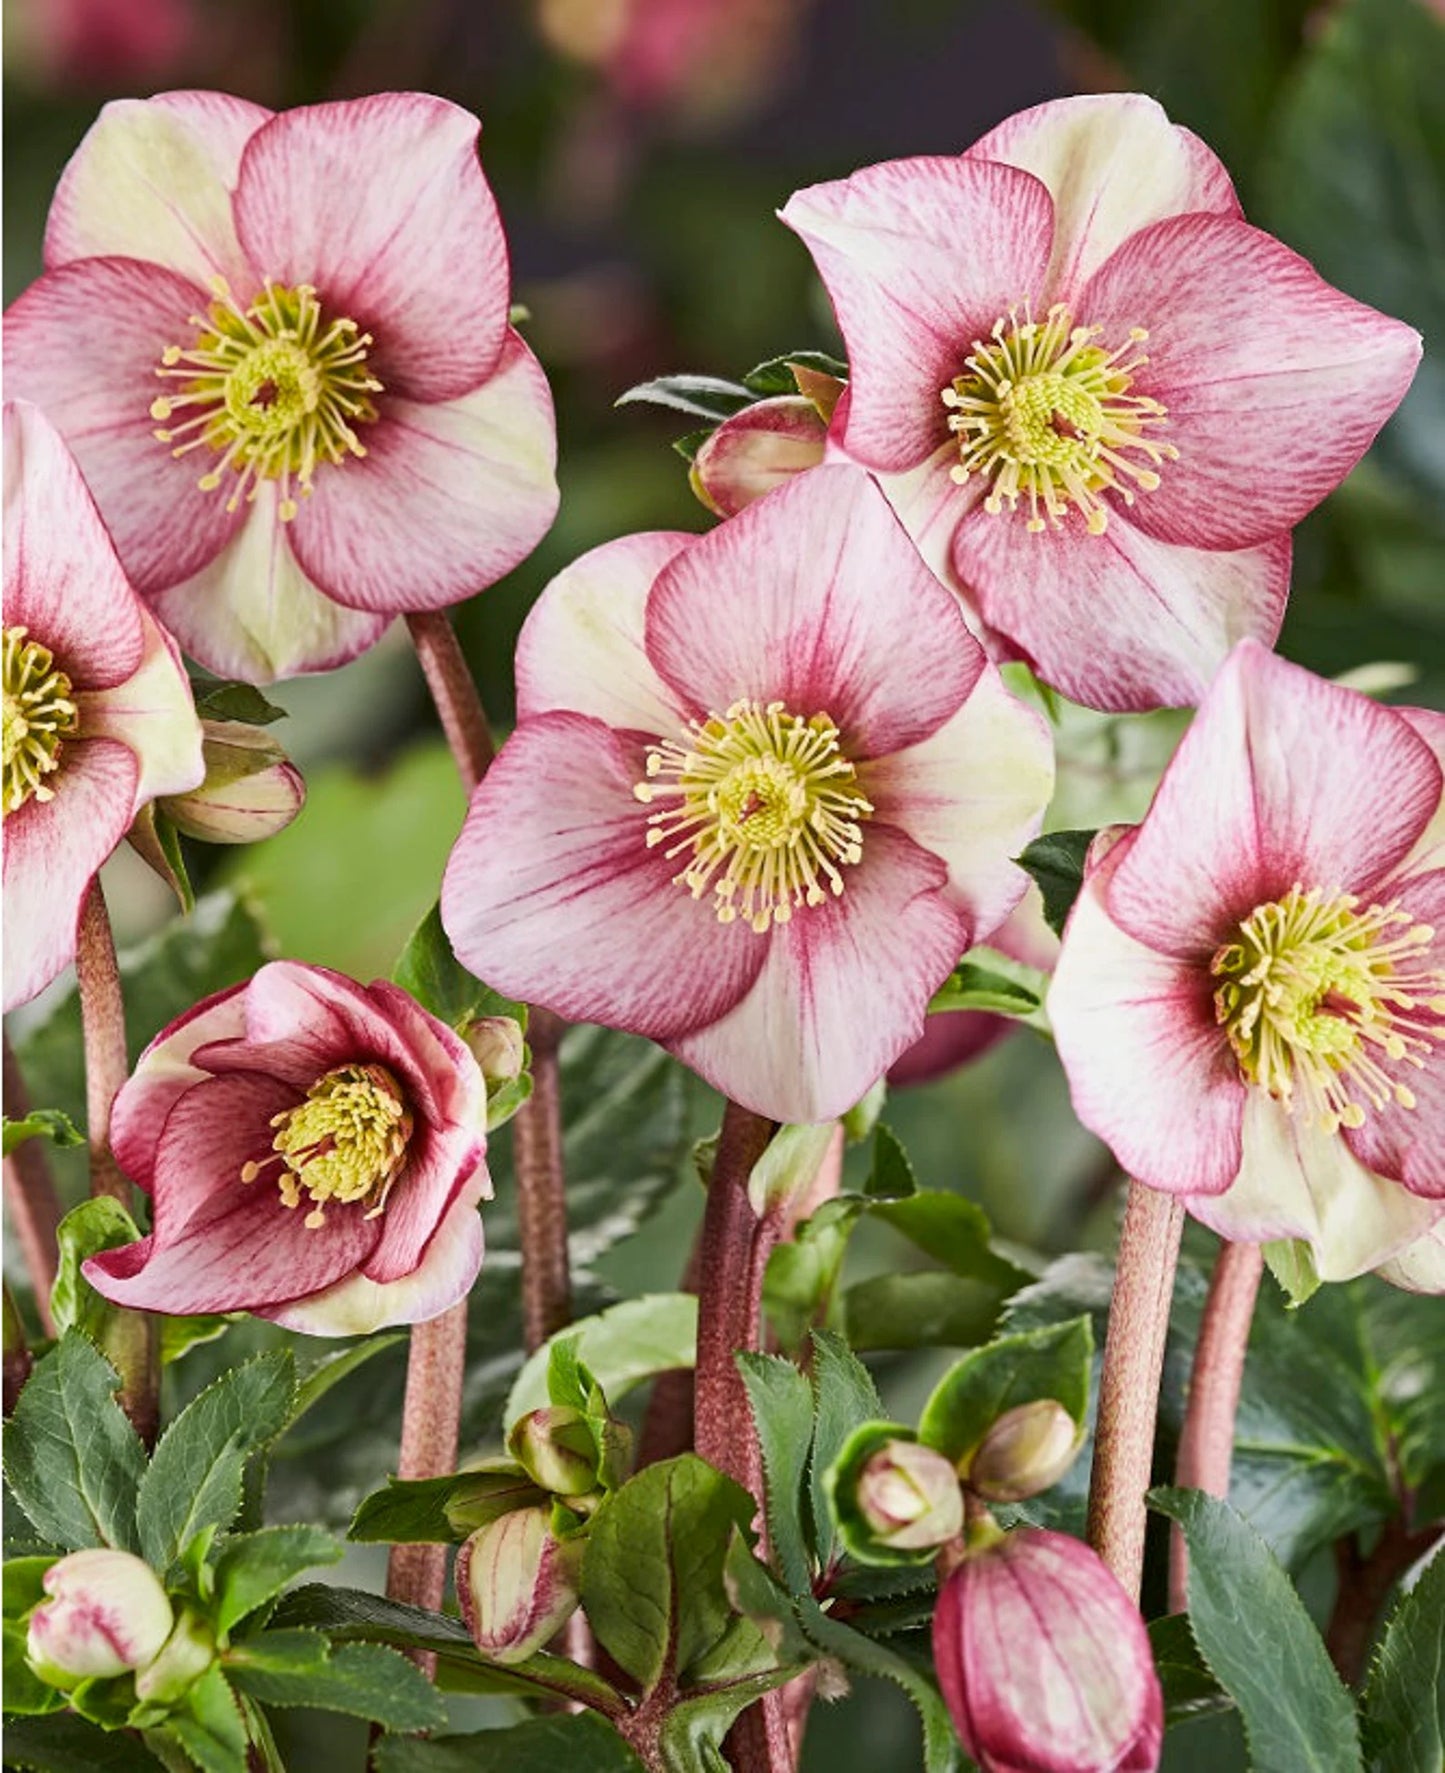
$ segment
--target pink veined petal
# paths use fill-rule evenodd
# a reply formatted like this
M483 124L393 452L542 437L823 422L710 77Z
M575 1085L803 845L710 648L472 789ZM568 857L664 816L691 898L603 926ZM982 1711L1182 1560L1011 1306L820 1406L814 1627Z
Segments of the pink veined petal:
M553 710L567 710L592 716L615 728L671 736L686 722L686 709L653 669L644 649L645 611L652 585L665 565L696 539L682 532L646 532L619 538L589 550L550 582L528 615L518 640L515 661L518 719Z
M239 1179L242 1163L270 1153L270 1116L294 1105L279 1081L242 1073L206 1081L187 1092L172 1109L156 1154L152 1234L139 1242L89 1258L82 1270L95 1289L114 1302L141 1309L187 1314L248 1310L319 1292L359 1267L380 1237L379 1220L366 1220L361 1203L329 1204L323 1226L307 1230L304 1221L310 1209L306 1195L296 1209L284 1206L271 1169L247 1185Z
M1400 865L1399 874L1403 877L1445 866L1445 799L1417 839L1410 853ZM1445 715L1435 710L1396 706L1393 711L1406 721L1429 746L1445 771Z
M847 870L844 893L820 906L799 910L789 923L770 932L766 964L739 1004L718 1020L667 1041L671 1051L734 1101L768 1118L800 1124L830 1119L854 1105L921 1034L928 1000L947 975L967 942L967 925L940 890L947 880L942 863L899 830L871 823L865 831L863 860Z
M1108 881L1118 865L1112 857L1087 878L1069 919L1046 1003L1078 1119L1111 1147L1122 1166L1143 1184L1173 1193L1218 1193L1228 1186L1240 1164L1240 1130L1246 1091L1231 1050L1215 1022L1208 962L1175 959L1146 947L1114 922L1105 907Z
M219 92L175 91L140 100L121 99L106 104L62 174L47 219L44 262L49 270L78 259L116 255L153 261L206 288L217 275L230 281L245 300L258 280L237 239L231 200L246 142L273 114L259 105Z
M113 1104L110 1132L113 1151L120 1166L131 1181L148 1193L153 1189L155 1152L171 1109L184 1092L209 1074L191 1062L194 1051L209 1044L243 1036L245 982L203 999L161 1032L143 1051L129 1080L123 1085Z
M1408 722L1357 692L1334 685L1246 640L1226 662L1164 775L1148 815L1108 883L1109 914L1135 938L1171 955L1208 959L1255 906L1283 896L1295 885L1369 895L1403 858L1440 805L1442 768Z
M1104 535L1091 536L1073 512L1058 530L1028 533L1022 511L991 514L979 503L953 533L953 566L989 626L1011 639L1042 678L1073 700L1100 710L1124 712L1197 704L1235 643L1248 636L1272 644L1281 625L1288 595L1291 547L1287 534L1253 549L1219 553L1154 539L1116 510Z
M790 712L807 717L824 711L839 728L843 751L855 762L919 743L957 712L984 669L985 658L962 618L957 602L929 573L871 477L853 466L823 466L795 479L695 541L663 569L648 600L645 631L648 656L661 677L698 717L723 713L740 698L783 702Z
M959 711L923 743L869 762L859 779L880 823L897 827L946 864L949 876L945 894L967 924L970 942L985 940L1020 903L1029 880L1013 859L1037 833L1054 785L1053 743L1045 719L1010 695L994 667L987 666ZM865 826L865 853L871 835Z
M453 1128L413 1140L412 1155L387 1200L378 1243L361 1268L366 1277L383 1286L403 1279L416 1270L456 1199L468 1192L474 1205L483 1190L474 1181L479 1172L486 1192L490 1194L490 1182L484 1159L485 1140L479 1127Z
M444 877L441 902L443 924L462 963L505 994L547 1006L569 1020L592 1021L663 1039L714 1020L733 1006L757 977L773 936L759 936L742 921L722 926L708 903L673 880L686 861L646 847L647 814L631 792L644 773L643 750L589 717L556 711L534 717L518 726L475 793Z
M977 635L977 621L968 590L960 583L952 563L954 536L959 525L983 496L982 484L976 480L964 487L952 481L949 471L959 458L952 440L931 454L919 467L901 474L879 473L874 477L927 565L937 578L965 600L965 615Z
M74 957L79 909L91 879L124 836L131 820L137 764L129 749L111 740L97 739L66 744L59 769L47 779L54 798L43 803L34 797L4 819L3 876L5 931L3 970L4 1009L7 1013L37 995Z
M487 1093L485 1081L470 1049L455 1031L425 1010L409 993L385 980L376 980L364 989L367 1000L386 1017L398 1038L405 1042L417 1067L426 1075L429 1096L439 1123L479 1135L485 1132L487 1116ZM490 1183L484 1167L480 1170L479 1195L491 1196Z
M191 690L175 644L148 612L140 611L145 651L132 675L112 689L85 692L78 700L81 731L89 738L114 737L129 747L137 759L139 774L135 789L135 810L160 795L182 793L201 784L205 774L201 725L196 714Z
M493 584L528 555L553 523L559 496L555 478L556 438L550 390L540 365L516 332L509 333L494 376L462 397L433 405L378 395L379 421L363 430L367 456L321 470L288 534L301 569L328 596L351 609L387 612L443 608Z
M123 682L139 668L144 646L141 606L123 572L73 456L44 412L27 402L11 400L4 405L4 601L6 626L25 626L30 639L48 647L76 690L106 689Z
M1241 208L1225 166L1192 132L1171 123L1161 106L1142 94L1109 93L1074 96L1050 101L1012 115L967 150L970 157L1003 162L1033 174L1045 184L1054 202L1053 251L1042 301L1073 301L1082 285L1112 252L1139 229L1168 217L1202 210L1238 216Z
M297 108L272 118L246 145L235 196L237 232L254 264L283 285L313 284L329 318L348 316L373 335L375 373L394 398L426 402L457 400L492 374L508 333L509 273L506 243L494 200L477 157L478 119L456 105L430 95L401 92Z
M77 261L45 274L12 305L5 318L4 365L8 392L42 406L75 455L132 585L144 596L191 577L217 555L244 517L227 512L224 494L202 492L196 483L215 458L204 447L177 460L156 436L149 408L163 386L154 373L168 345L189 343L195 333L187 318L202 311L208 298L194 284L161 267L131 259L99 258Z
M1445 1220L1438 1221L1432 1230L1406 1246L1376 1270L1381 1278L1407 1291L1431 1295L1445 1294Z
M850 398L845 439L850 454L872 468L898 472L915 467L949 437L941 393L960 372L975 340L986 339L998 318L1042 288L1053 230L1053 206L1044 187L1033 175L1000 164L963 156L908 159L871 166L844 180L812 186L793 194L779 217L805 240L824 282L845 340L850 364Z
M1077 298L1080 320L1103 327L1105 339L1122 338L1133 325L1148 329L1148 362L1132 390L1163 402L1169 423L1159 434L1179 450L1179 459L1162 465L1160 487L1141 495L1130 516L1137 526L1163 539L1203 548L1237 549L1258 544L1291 528L1346 477L1404 396L1420 358L1421 342L1415 330L1349 298L1321 279L1308 263L1271 236L1233 217L1196 214L1162 221L1133 235L1098 271Z
M759 497L800 473L823 462L828 427L813 401L800 396L778 396L758 401L724 421L698 448L689 477L694 490L717 516L732 516Z

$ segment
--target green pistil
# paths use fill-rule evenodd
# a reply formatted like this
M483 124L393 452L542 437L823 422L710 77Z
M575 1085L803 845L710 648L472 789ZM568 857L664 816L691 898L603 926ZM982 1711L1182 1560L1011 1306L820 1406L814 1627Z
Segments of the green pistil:
M244 1164L240 1179L249 1184L271 1165L280 1164L276 1180L284 1206L298 1208L303 1192L315 1204L303 1223L311 1230L323 1225L326 1202L367 1202L369 1219L383 1212L388 1194L405 1164L413 1122L397 1080L380 1064L349 1064L324 1074L308 1091L304 1102L275 1116L269 1124L277 1130L271 1146L276 1156Z
M77 736L80 720L68 675L55 667L52 651L39 643L27 640L25 626L5 627L3 639L3 812L7 817L33 798L43 803L53 798L53 790L45 779L59 768L63 740Z

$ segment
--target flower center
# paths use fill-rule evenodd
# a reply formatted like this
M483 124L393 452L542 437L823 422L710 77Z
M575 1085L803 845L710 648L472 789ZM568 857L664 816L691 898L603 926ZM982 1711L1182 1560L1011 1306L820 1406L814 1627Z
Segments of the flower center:
M1135 374L1148 360L1135 350L1148 336L1143 328L1131 328L1126 345L1108 353L1097 343L1102 327L1073 326L1067 308L1055 304L1042 324L1013 309L994 324L989 342L975 341L961 374L940 394L958 439L959 463L949 471L959 485L979 474L992 481L983 503L991 514L1027 501L1029 532L1060 528L1071 506L1083 514L1088 532L1098 536L1107 528L1108 511L1098 495L1108 488L1133 505L1137 490L1150 491L1159 486L1158 464L1179 457L1176 448L1147 436L1148 429L1166 422L1166 409L1158 400L1128 393Z
M7 817L31 799L48 802L55 792L44 779L59 767L63 739L72 738L79 732L79 718L68 675L55 667L52 652L38 642L27 640L25 626L5 627L3 637L3 814Z
M272 1117L274 1156L242 1165L241 1182L250 1184L270 1165L280 1164L276 1179L284 1206L298 1208L303 1191L314 1204L303 1223L311 1230L324 1224L324 1206L330 1200L368 1203L367 1219L382 1214L388 1194L404 1166L413 1122L397 1080L380 1064L349 1064L328 1072L309 1088L305 1101Z
M1414 1092L1385 1072L1381 1060L1421 1068L1445 1029L1417 1015L1445 1016L1445 972L1422 964L1421 950L1433 941L1434 931L1395 904L1361 909L1355 895L1294 887L1282 899L1259 905L1239 927L1237 939L1222 946L1212 958L1211 973L1221 981L1214 995L1217 1020L1224 1028L1244 1076L1295 1112L1296 1093L1307 1114L1330 1131L1363 1126L1368 1108L1415 1107Z
M722 715L691 723L682 744L667 742L648 747L647 778L633 790L642 803L668 802L648 817L647 846L667 845L666 857L692 857L675 879L699 898L711 887L719 922L732 923L740 915L758 934L790 920L795 906L816 905L845 890L841 867L861 860L862 822L874 809L858 788L855 766L840 752L838 730L824 712L805 717L788 713L781 701L762 704L744 698Z
M199 335L189 350L173 344L166 349L155 374L179 384L175 392L156 399L149 410L161 427L153 434L178 458L203 445L220 457L198 480L202 491L217 491L228 469L238 478L225 508L235 512L243 498L253 502L264 480L280 481L280 517L287 522L297 514L297 497L310 496L316 466L367 454L355 428L378 417L371 396L382 388L366 364L371 339L349 318L326 318L312 286L285 287L269 282L246 310L237 304L223 278L211 283L216 296L205 316L189 316ZM187 414L178 425L169 423L178 413Z

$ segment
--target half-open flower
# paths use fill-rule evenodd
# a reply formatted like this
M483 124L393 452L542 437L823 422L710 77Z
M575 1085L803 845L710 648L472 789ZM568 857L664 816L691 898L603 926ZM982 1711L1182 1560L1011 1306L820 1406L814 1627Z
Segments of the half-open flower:
M107 105L65 171L48 218L44 274L9 311L4 364L11 389L43 405L73 446L133 583L189 653L223 675L259 681L342 663L373 643L396 613L445 607L494 582L533 548L556 512L554 421L546 378L510 323L506 240L476 153L477 119L442 99L402 92L274 114L221 93L181 92Z
M191 789L202 779L201 728L175 648L130 586L72 457L45 416L22 401L4 407L3 884L7 928L4 949L4 1007L7 1011L37 995L74 957L79 909L92 878L124 837L139 809L158 796Z
M964 625L957 601L929 574L868 475L844 465L803 474L704 536L636 535L595 549L552 582L530 616L518 649L519 726L476 793L443 882L442 919L463 962L508 995L659 1039L736 1101L777 1120L823 1121L851 1107L920 1031L927 1001L966 947L993 931L1022 895L1027 879L1011 860L1036 829L1051 787L1051 755L1043 722L1009 695Z
M1048 1007L1078 1113L1142 1183L1185 1196L1190 1211L1224 1235L1244 1241L1304 1240L1322 1279L1346 1279L1417 1246L1445 1212L1445 862L1441 756L1445 754L1445 716L1381 706L1244 642L1225 666L1166 772L1144 823L1097 852L1067 926Z
M102 1295L127 1306L182 1315L247 1310L308 1334L345 1335L434 1317L466 1294L481 1264L484 1240L476 1203L491 1194L485 1159L486 1085L466 1044L401 990L383 981L364 987L326 969L279 961L263 967L250 982L203 1001L156 1037L116 1099L111 1130L117 1160L153 1202L149 1236L86 1261L85 1275Z
M834 436L848 456L876 471L931 564L968 597L984 624L1067 696L1096 708L1126 709L1195 702L1237 639L1276 636L1287 595L1292 527L1346 476L1405 393L1420 351L1415 331L1343 296L1282 244L1243 221L1227 172L1197 138L1140 95L1102 95L1057 100L1010 118L963 155L891 161L794 194L781 216L807 243L827 287L849 350L851 381L835 416Z

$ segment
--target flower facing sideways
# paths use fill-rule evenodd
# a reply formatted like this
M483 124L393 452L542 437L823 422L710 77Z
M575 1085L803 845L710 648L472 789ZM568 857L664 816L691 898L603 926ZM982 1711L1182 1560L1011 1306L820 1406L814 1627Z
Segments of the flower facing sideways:
M477 119L445 101L420 94L386 94L276 114L219 93L181 92L107 105L65 171L48 218L44 275L10 309L4 364L11 388L45 407L74 449L133 583L190 654L220 674L261 681L342 663L372 644L396 613L445 607L492 583L535 547L557 509L551 399L540 367L510 325L506 239L476 153Z
M3 879L6 919L3 1004L7 1011L34 997L74 958L79 910L91 880L148 801L194 788L203 776L201 726L175 649L128 583L73 459L44 415L21 401L4 408Z
M789 1122L823 1121L853 1105L920 1031L927 1001L966 948L995 929L1021 897L1027 879L1011 860L1036 830L1053 778L1044 724L1008 694L964 625L957 602L927 571L875 486L860 470L840 465L800 475L703 537L648 533L596 548L553 582L530 615L517 654L519 725L475 795L443 884L442 919L461 959L500 991L585 1019L657 1038L744 1107Z
M1441 810L1445 715L1379 706L1244 642L1225 666L1166 772L1144 823L1096 849L1068 924L1047 1005L1078 1113L1141 1182L1184 1196L1190 1211L1224 1236L1254 1243L1290 1239L1308 1244L1319 1277L1341 1280L1379 1266L1386 1277L1423 1290L1445 1290L1438 1244L1430 1232L1445 1213L1445 825Z
M781 214L814 254L848 346L851 378L831 432L844 454L875 471L934 569L960 590L1004 647L1077 702L1118 711L1195 703L1234 642L1248 635L1272 642L1286 604L1292 527L1346 476L1405 393L1420 352L1416 333L1336 292L1285 246L1243 221L1227 172L1197 138L1139 95L1104 95L1057 100L1010 118L962 155L893 161L796 193Z
M116 1099L111 1132L118 1162L152 1200L151 1235L88 1260L83 1271L99 1293L123 1305L179 1315L247 1310L309 1334L344 1335L438 1316L466 1293L480 1268L484 1241L476 1203L491 1194L485 1159L486 1086L466 1044L398 988L382 981L365 988L326 969L279 961L263 967L251 981L200 1003L156 1037Z

